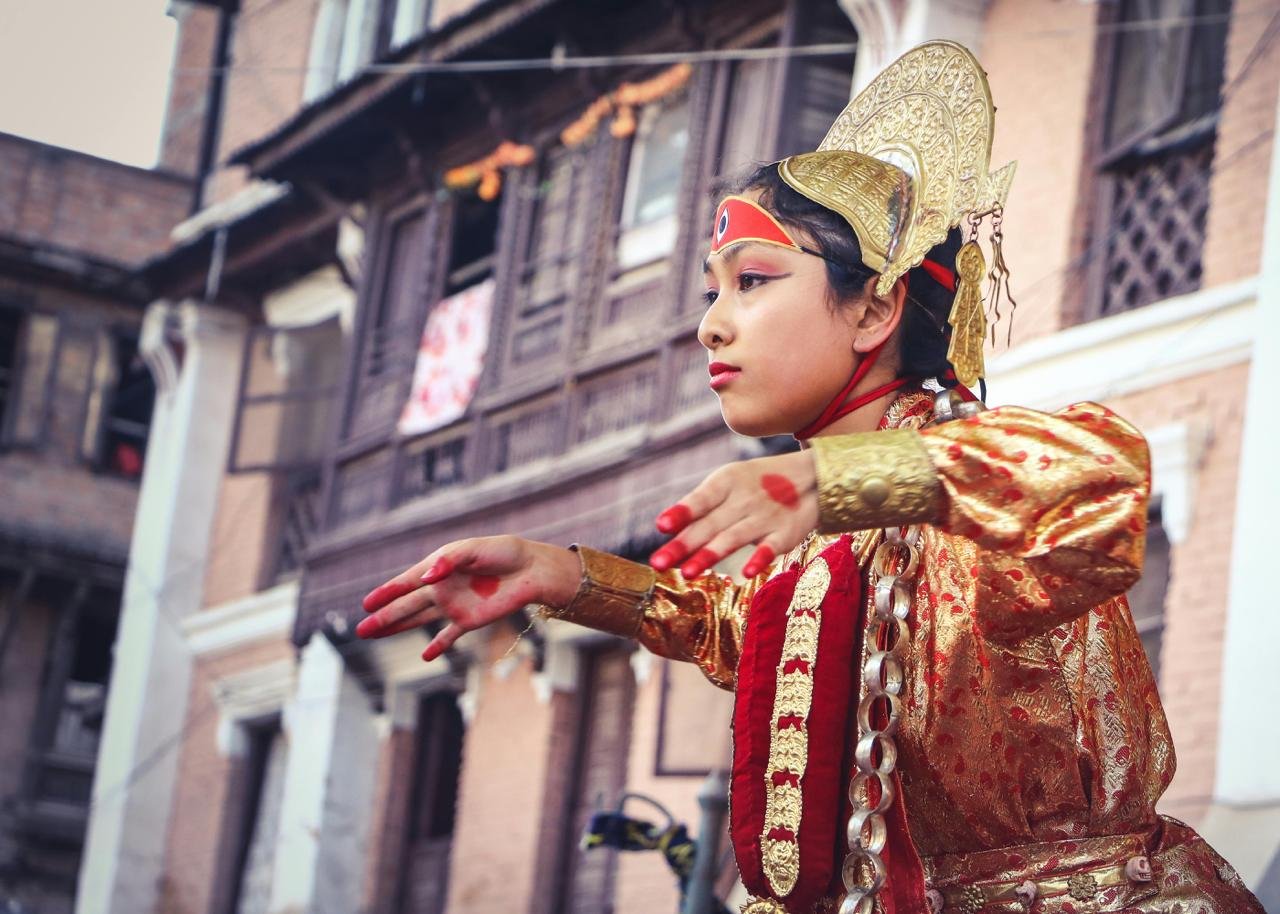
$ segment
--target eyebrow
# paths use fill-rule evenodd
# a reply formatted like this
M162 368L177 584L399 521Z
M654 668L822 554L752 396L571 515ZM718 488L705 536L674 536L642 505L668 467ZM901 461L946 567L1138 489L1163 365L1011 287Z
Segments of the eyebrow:
M726 263L732 263L741 253L744 250L751 247L765 247L761 242L747 240L732 243L723 255L723 258ZM706 275L712 272L708 255L703 262L703 274Z

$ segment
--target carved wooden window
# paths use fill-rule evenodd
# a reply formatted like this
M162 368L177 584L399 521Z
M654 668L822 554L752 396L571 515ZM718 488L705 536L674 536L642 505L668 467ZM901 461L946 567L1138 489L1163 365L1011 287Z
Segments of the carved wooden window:
M489 472L501 473L534 461L550 457L563 452L565 448L565 403L557 397L527 403L494 417L491 421L488 438Z
M573 299L579 292L579 282L589 276L593 264L588 262L597 246L589 243L591 229L598 225L598 210L602 206L609 144L598 139L585 146L571 149L557 145L547 152L533 187L526 180L526 192L533 197L508 339L507 363L513 374L536 367L563 352L567 344Z
M331 500L332 511L328 525L334 528L387 510L394 464L392 450L381 448L356 458L340 463L335 470Z
M677 97L646 109L630 149L616 254L617 268L624 270L665 258L673 251L677 233L676 218L690 130L688 96L682 93Z
M397 910L401 914L441 914L445 909L451 848L454 829L465 731L455 693L437 692L422 698L419 707L412 793L405 848L405 865L399 868L400 882Z
M784 88L776 158L815 150L835 119L850 100L855 56L851 52L844 55L789 58L784 65ZM857 34L848 16L838 3L797 3L793 5L792 45L851 44L857 42Z
M1109 36L1106 117L1102 126L1098 209L1093 242L1097 255L1090 283L1093 317L1119 312L1199 288L1202 275L1202 255L1220 95L1225 63L1225 46L1230 0L1125 0L1103 11L1101 21L1118 27Z
M364 310L356 369L355 390L347 421L346 438L359 438L389 435L406 397L426 313L426 302L436 246L431 244L436 213L418 208L387 215L380 238L376 274L372 279L370 294Z
M81 446L84 458L100 469L129 478L137 478L141 475L156 391L153 378L138 352L136 335L128 332L102 331L96 342L88 405Z
M401 467L394 501L398 504L435 492L463 484L468 478L467 467L471 438L469 425L446 429L406 444L400 459Z
M648 422L654 414L657 379L656 364L652 359L638 365L610 372L583 382L577 391L573 436L574 443L580 443Z
M15 312L6 323L5 336L11 341L16 337L16 345L10 344L8 365L5 369L5 385L4 442L12 445L39 446L45 441L60 340L61 325L57 315L35 312Z

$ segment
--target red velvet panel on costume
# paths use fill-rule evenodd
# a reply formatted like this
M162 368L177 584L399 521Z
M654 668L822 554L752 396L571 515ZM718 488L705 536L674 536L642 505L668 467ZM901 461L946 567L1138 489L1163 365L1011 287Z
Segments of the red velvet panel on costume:
M843 536L821 554L830 569L830 585L821 602L816 659L812 669L813 691L809 713L803 725L808 732L806 765L801 782L802 808L798 835L799 875L791 892L780 899L791 912L806 912L820 898L840 889L840 865L844 843L842 811L846 809L846 749L851 745L852 699L857 692L853 678L859 662L863 586L859 570L852 555L849 536ZM798 562L765 584L751 602L738 670L734 716L734 754L731 787L731 834L744 886L757 897L773 897L762 863L761 839L765 828L766 790L776 688L790 605L802 570Z

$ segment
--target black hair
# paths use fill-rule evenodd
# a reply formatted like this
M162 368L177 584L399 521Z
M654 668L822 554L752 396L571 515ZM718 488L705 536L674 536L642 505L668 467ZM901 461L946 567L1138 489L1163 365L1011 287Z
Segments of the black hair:
M800 194L784 182L774 163L753 166L739 174L716 181L712 189L713 200L717 202L728 195L759 191L759 204L788 228L803 231L812 237L826 264L827 275L835 305L855 299L862 295L868 280L877 274L863 263L860 245L848 222L840 215ZM950 367L946 357L949 340L947 320L955 294L918 266L907 273L907 304L901 322L901 371L903 375L941 379ZM946 240L929 251L929 259L954 272L956 254L964 241L959 229L951 229Z

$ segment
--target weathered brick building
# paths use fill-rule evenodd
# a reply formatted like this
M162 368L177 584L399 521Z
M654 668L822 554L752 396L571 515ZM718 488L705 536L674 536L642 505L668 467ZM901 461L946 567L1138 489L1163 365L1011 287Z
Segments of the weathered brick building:
M147 294L133 271L166 245L170 228L190 210L192 182L176 173L139 169L0 133L0 500L5 506L0 518L0 909L19 912L70 912L73 901L130 539L149 426L153 385L137 352Z
M1275 892L1280 742L1250 724L1279 694L1267 671L1275 626L1254 575L1277 496L1265 480L1264 381L1275 368L1280 276L1264 252L1280 243L1274 137L1280 57L1273 3L1073 3L1038 0L632 3L627 1L213 0L177 5L181 29L165 156L202 174L203 207L139 273L155 296L148 361L162 368L116 657L130 660L113 682L78 906L79 912L645 911L675 907L673 882L654 857L576 849L585 815L627 791L647 794L690 822L703 773L724 757L726 700L690 672L571 627L499 628L464 638L447 662L423 666L419 632L370 645L352 638L360 595L444 541L502 530L640 555L652 544L652 516L718 464L759 451L723 430L697 342L697 274L712 179L745 163L812 147L853 89L906 48L928 37L955 37L980 52L999 107L995 161L1020 160L1004 232L1020 303L1012 346L993 362L993 401L1052 407L1086 396L1113 404L1151 437L1156 484L1148 576L1133 603L1161 683L1182 762L1165 808L1201 825L1254 886ZM458 418L419 433L403 422L424 325L447 304L483 289L492 301L491 330L474 395ZM686 76L667 59L503 71L491 62L654 53L701 54ZM750 55L750 50L857 42L857 53ZM456 172L503 149L503 166L477 168L478 188ZM582 118L605 96L614 100L595 131Z

